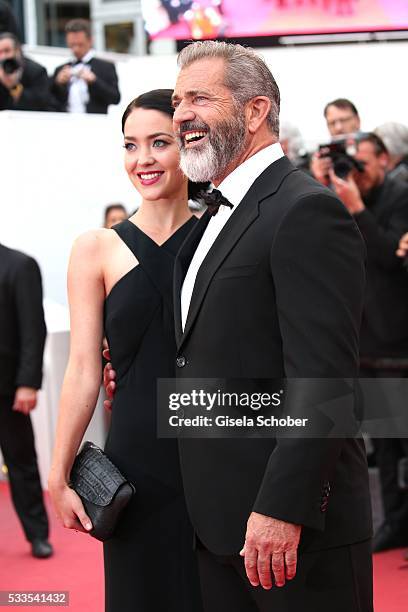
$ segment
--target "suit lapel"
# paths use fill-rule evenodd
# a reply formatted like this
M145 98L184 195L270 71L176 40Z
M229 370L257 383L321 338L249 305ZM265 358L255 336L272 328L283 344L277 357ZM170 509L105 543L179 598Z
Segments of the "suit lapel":
M175 298L176 328L177 332L176 337L178 349L186 339L192 327L197 316L211 280L218 269L243 234L259 215L259 205L262 200L276 192L284 179L289 173L296 170L285 156L269 166L253 184L240 203L238 208L224 226L204 260L197 275L185 327L184 334L181 329L180 304L180 292L183 281L194 253L208 223L208 219L203 230L194 242L189 242L188 257L184 262L184 268L175 285Z

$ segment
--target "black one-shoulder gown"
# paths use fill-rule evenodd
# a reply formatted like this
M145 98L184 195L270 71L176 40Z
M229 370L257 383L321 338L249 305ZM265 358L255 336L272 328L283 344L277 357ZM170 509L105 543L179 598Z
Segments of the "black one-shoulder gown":
M160 247L128 219L113 228L140 262L114 285L105 302L104 324L113 366L117 373L117 387L112 410L112 420L105 449L107 454L129 480L135 484L137 492L126 510L114 537L104 544L106 602L106 612L200 612L201 608L195 555L192 549L193 535L185 504L178 455L177 440L156 438L156 382L158 377L173 377L176 351L175 342L172 295L173 269L176 253L196 221L193 216Z

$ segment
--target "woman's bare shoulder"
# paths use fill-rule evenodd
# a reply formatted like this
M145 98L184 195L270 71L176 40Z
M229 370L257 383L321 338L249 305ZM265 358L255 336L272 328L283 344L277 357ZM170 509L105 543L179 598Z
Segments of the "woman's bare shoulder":
M89 230L79 235L75 240L73 246L73 252L77 254L92 256L103 255L104 250L115 243L115 233L113 230L102 228Z

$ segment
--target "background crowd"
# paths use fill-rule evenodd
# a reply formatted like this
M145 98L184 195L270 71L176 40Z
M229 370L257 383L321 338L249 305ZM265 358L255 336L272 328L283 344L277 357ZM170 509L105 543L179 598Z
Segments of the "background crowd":
M408 126L392 121L371 127L370 133L361 131L359 112L353 102L345 98L328 101L324 109L315 109L327 124L328 138L316 151L307 151L298 127L287 122L281 125L280 140L286 154L294 164L334 191L354 218L367 247L367 280L360 342L361 376L371 378L408 377ZM29 257L0 245L0 327L1 331L0 368L0 446L7 467L14 504L34 556L45 557L52 555L38 472L30 414L35 407L40 386L45 333L40 272L35 261ZM81 19L73 20L66 25L66 43L72 53L71 61L60 66L50 76L42 65L25 56L19 38L18 26L6 3L0 0L0 110L42 111L107 114L109 105L117 105L121 99L118 80L114 64L97 57L93 49L90 23ZM383 438L367 441L369 464L379 469L384 516L384 520L374 535L374 552L408 545L408 484L398 478L400 461L408 457L408 439ZM101 204L101 224L108 229L131 214L121 203Z

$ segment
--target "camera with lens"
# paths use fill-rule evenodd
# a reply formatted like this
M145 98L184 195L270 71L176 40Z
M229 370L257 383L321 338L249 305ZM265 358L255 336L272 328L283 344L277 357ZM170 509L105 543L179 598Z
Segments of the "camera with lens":
M9 75L14 73L18 71L22 66L22 63L15 57L10 57L0 61L0 65L4 72L4 73Z
M357 151L358 136L354 136L335 140L327 144L320 145L319 148L320 158L328 157L332 160L334 173L340 178L344 179L354 170L360 172L364 172L364 163L354 158Z

